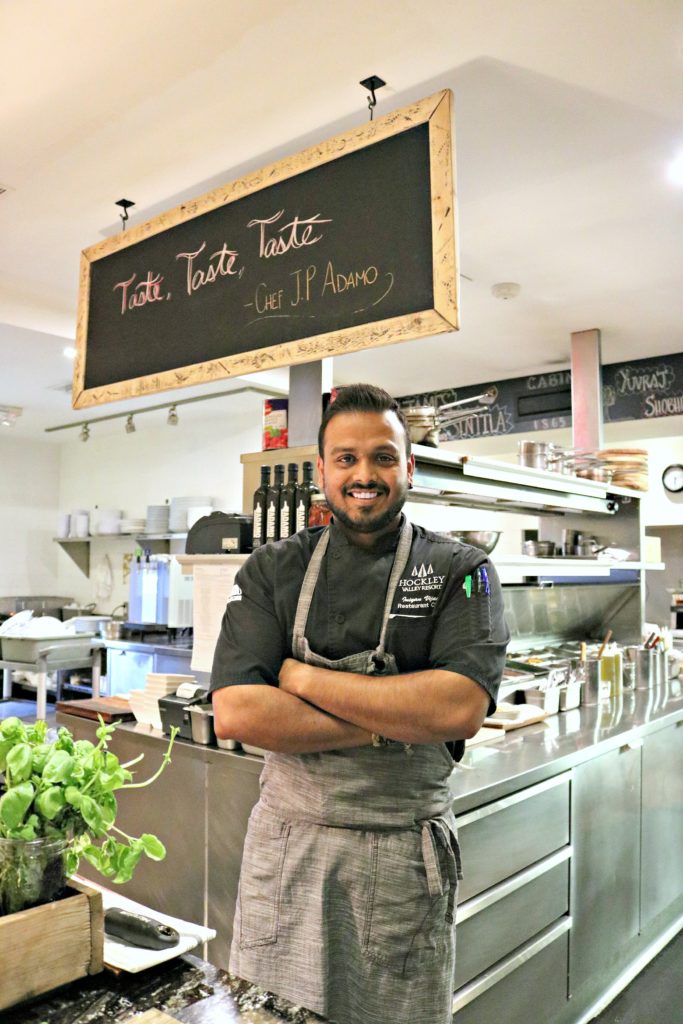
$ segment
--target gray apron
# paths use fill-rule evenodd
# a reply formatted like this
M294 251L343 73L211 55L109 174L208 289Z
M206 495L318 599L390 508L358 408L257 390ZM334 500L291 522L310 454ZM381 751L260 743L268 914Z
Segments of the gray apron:
M455 958L454 916L460 861L448 782L454 763L445 745L391 744L309 754L268 753L261 779L261 796L250 817L243 858L230 964L231 972L339 1024L450 1024ZM397 674L395 657L384 648L392 600L411 549L412 526L404 522L389 582L377 648L332 661L313 653L303 632L330 535L326 529L313 554L301 588L293 632L293 656L311 665L368 675Z

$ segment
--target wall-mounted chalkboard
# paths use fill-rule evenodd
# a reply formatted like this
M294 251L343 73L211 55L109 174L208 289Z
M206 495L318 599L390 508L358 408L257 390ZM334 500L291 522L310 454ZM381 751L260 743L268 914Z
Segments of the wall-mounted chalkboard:
M478 395L493 385L497 390L496 402L489 406L473 404L461 408L451 423L440 431L441 440L463 441L475 438L568 427L572 425L571 410L571 370L559 370L527 376L401 397L399 402L404 406L428 404L438 406ZM683 414L683 353L604 365L602 371L603 418L605 422L659 418Z
M271 166L84 251L82 258L73 405L77 408L392 343L458 328L450 91L445 91Z

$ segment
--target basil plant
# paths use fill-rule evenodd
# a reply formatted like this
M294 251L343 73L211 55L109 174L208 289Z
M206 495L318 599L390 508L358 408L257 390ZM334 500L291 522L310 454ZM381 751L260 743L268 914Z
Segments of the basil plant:
M166 855L164 844L152 833L133 837L116 827L117 805L116 792L146 787L156 780L169 762L175 736L174 731L159 768L147 781L135 782L131 767L143 759L142 755L124 764L107 748L116 726L107 724L100 717L96 744L86 740L75 740L67 728L59 728L55 742L47 742L47 723L26 724L14 716L0 721L0 849L4 840L63 840L66 845L66 872L73 875L83 857L105 877L116 883L129 882L142 855L160 862ZM0 890L2 886L2 861L0 857Z

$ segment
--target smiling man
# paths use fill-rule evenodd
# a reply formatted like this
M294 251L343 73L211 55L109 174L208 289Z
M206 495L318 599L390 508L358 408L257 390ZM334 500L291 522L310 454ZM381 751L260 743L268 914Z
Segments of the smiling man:
M415 470L406 425L397 403L385 392L368 384L344 387L324 415L319 434L318 474L334 518L330 527L304 530L289 539L258 548L238 574L234 597L229 601L214 659L212 693L217 733L269 750L261 779L261 797L251 816L245 844L230 967L234 973L340 1024L450 1024L454 966L454 913L460 862L448 779L469 738L495 705L508 637L496 572L482 552L409 523L402 512Z

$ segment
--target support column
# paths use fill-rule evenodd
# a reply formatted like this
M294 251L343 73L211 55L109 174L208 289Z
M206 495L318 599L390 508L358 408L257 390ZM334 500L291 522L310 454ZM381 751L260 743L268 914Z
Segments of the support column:
M288 443L290 448L298 447L316 443L321 419L323 393L332 390L332 357L310 363L293 365L289 369Z
M600 330L595 329L571 333L571 383L573 447L583 449L599 449L603 447L603 423L601 369L601 345Z

